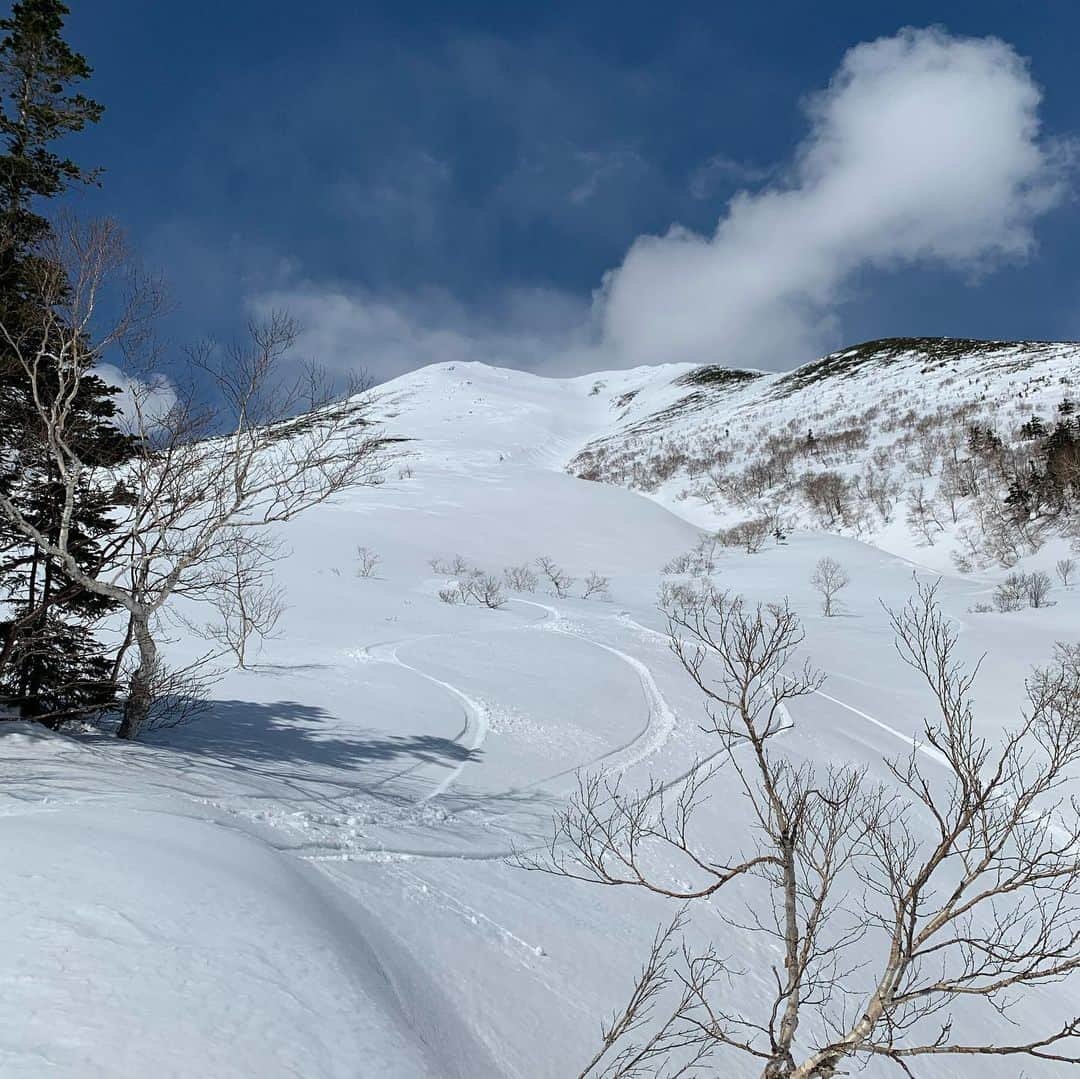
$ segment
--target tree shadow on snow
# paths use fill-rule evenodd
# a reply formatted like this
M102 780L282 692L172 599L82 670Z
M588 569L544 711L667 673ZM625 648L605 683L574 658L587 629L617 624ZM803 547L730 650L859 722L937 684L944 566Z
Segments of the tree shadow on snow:
M381 731L360 729L343 732L329 711L290 700L268 703L228 700L212 702L206 714L182 726L150 732L141 740L149 744L186 753L223 759L240 766L251 764L315 765L349 769L380 762L455 765L479 759L481 751L468 748L451 739L428 734L392 735Z

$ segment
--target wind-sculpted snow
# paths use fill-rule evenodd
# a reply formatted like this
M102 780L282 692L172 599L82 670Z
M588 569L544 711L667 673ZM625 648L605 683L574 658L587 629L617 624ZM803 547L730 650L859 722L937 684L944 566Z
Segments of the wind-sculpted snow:
M293 521L279 533L292 555L278 567L290 608L250 670L232 672L216 686L214 707L201 720L128 747L90 734L56 735L0 724L0 957L0 1075L9 1076L439 1077L557 1079L576 1074L594 1051L600 1020L624 1000L657 925L674 913L659 899L522 871L506 861L512 851L539 851L583 770L636 789L654 780L675 793L696 761L723 762L696 690L671 653L657 597L665 563L696 546L716 509L668 495L582 480L563 471L570 458L710 386L677 384L687 366L554 380L474 365L438 365L386 386L390 434L410 440L400 476ZM718 548L711 582L761 602L788 598L807 629L802 652L829 676L821 694L796 702L781 738L786 755L821 765L850 760L887 781L881 758L921 751L929 702L895 656L884 610L909 596L913 573L935 578L918 546L891 553L848 537L799 533L754 553ZM978 731L991 737L1017 716L1026 671L1080 624L1080 593L1058 588L1055 606L1005 615L968 613L994 590L990 571L966 576L947 572L940 591L967 660L988 652L974 703ZM775 956L753 934L733 933L724 919L766 899L757 882L692 909L691 943L710 939L743 975L731 981L733 1000L767 991ZM456 557L491 575L548 555L578 582L561 599L544 588L511 594L499 610L439 602L449 575L431 569ZM710 408L803 422L808 396L775 394L778 375L716 384ZM698 825L719 852L750 843L748 809L735 780L721 770ZM848 402L918 386L904 358L831 388ZM839 617L823 618L809 578L823 554L839 559L851 577ZM933 1060L918 1071L931 1079L1015 1079L1013 1063L989 1059L977 1067ZM1018 1021L1076 1006L1077 988L1068 983L1036 992L1018 1005ZM973 1036L995 1038L1001 1020L961 1005ZM611 577L611 601L580 598L590 571ZM178 663L201 654L202 642L176 631L170 657ZM356 575L358 544L381 556L374 577ZM1066 364L1064 350L1045 359L1046 395ZM956 378L988 379L1003 354ZM692 432L707 408L659 433ZM718 1073L742 1079L755 1073L725 1062ZM871 1063L869 1079L892 1074Z

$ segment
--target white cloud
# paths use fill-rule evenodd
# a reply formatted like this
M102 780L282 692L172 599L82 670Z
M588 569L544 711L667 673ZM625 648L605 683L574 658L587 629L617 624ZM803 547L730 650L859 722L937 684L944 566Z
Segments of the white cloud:
M773 174L774 170L731 158L724 154L715 154L694 170L689 179L688 186L691 196L699 200L705 200L713 197L717 188L737 184L755 184L769 179Z
M256 312L284 305L307 326L303 350L340 369L364 367L380 379L426 363L468 359L559 372L675 361L720 362L735 366L785 368L810 359L838 344L838 311L852 277L860 270L933 261L971 274L1032 252L1034 222L1065 197L1066 145L1042 137L1037 114L1041 94L1022 59L1002 40L954 38L941 30L909 30L850 49L826 89L806 102L809 130L781 181L753 193L741 192L732 199L711 236L674 226L664 235L636 239L619 267L607 273L590 307L555 292L512 293L480 319L437 290L404 299L304 285L258 296ZM602 176L594 172L572 197L588 203ZM740 168L720 155L710 165L730 176Z
M146 381L130 376L112 364L104 363L96 366L94 372L106 383L119 391L114 400L121 414L118 426L127 431L153 428L176 404L178 399L175 388L166 375L156 374ZM142 418L137 421L137 409Z
M936 30L907 30L849 50L828 88L807 104L812 128L796 154L788 185L735 196L711 237L674 227L663 237L639 237L619 267L607 276L597 300L605 344L622 366L668 360L719 361L741 366L788 367L826 349L832 315L846 282L858 268L930 260L968 269L1027 254L1033 246L1032 223L1064 195L1059 158L1040 138L1036 112L1041 95L1019 56L997 39L958 39Z
M417 295L392 297L359 290L329 289L312 283L260 294L252 303L252 314L259 319L278 309L287 310L303 327L295 351L299 356L338 372L364 371L380 382L426 364L475 360L495 365L531 369L551 365L556 357L562 357L565 370L575 367L589 313L588 305L565 294L541 289L509 291L500 298L497 310L481 320L442 290L427 290Z

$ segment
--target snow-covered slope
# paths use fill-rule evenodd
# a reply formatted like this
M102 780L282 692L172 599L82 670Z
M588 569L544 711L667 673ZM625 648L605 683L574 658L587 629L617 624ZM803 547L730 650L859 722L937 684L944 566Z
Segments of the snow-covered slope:
M919 338L866 342L789 372L765 374L705 366L675 375L666 383L611 395L614 422L569 463L575 475L635 487L706 525L763 517L785 528L807 527L856 536L904 555L921 548L921 559L942 567L1008 563L1037 548L1042 537L1037 527L1018 539L1016 551L983 541L994 529L987 521L1008 490L1005 472L1024 475L1038 456L1038 447L1022 429L1035 416L1051 431L1065 402L1080 406L1080 345L1073 343L1007 342ZM968 432L975 425L992 431L1001 439L1007 459L1001 475L989 474L980 491L969 462ZM836 501L814 497L813 479L823 474L836 478L840 494Z
M563 381L462 363L425 368L384 387L390 432L413 441L388 483L315 510L281 530L292 555L279 567L289 606L279 636L265 644L256 667L224 677L207 716L129 747L92 734L54 735L0 723L0 824L6 869L0 879L0 1074L98 1076L510 1077L544 1079L575 1075L594 1050L599 1023L622 999L659 922L672 913L661 899L524 872L506 863L510 849L542 843L580 768L619 774L628 785L675 780L716 745L701 729L701 699L668 651L655 601L663 564L696 543L714 507L576 478L564 470L586 447L638 438L690 438L697 425L761 423L771 416L818 424L813 384L784 395L782 375L713 386L707 408L686 404L688 367L651 368ZM788 597L806 622L805 652L829 674L823 693L798 703L789 752L812 761L854 760L881 776L881 756L909 750L929 706L910 672L897 666L880 601L902 603L923 565L853 538L804 533L752 555L722 551L716 580L759 600ZM977 723L990 735L1016 716L1025 671L1080 625L1080 593L1058 589L1055 607L1004 615L967 613L993 586L993 578L947 574L941 588L947 612L961 623L964 656L992 653L977 690ZM491 573L549 554L579 579L592 570L611 578L610 600L518 593L500 610L444 604L436 596L448 579L428 562L460 555ZM769 946L724 928L722 899L696 908L692 930L749 971L729 991L745 1000L769 975ZM863 400L924 392L907 359L830 379L830 394ZM970 376L1056 397L1055 379L1076 375L1063 348L1013 370L954 373L958 393ZM840 558L851 575L844 618L822 619L808 577L823 553ZM747 819L744 803L722 786L705 811L704 836L736 835ZM938 1061L920 1069L923 1076L1013 1079L1014 1061ZM1015 1013L1020 1021L1067 1011L1080 997L1080 986L1036 991ZM971 1037L994 1037L1001 1018L977 1005L962 1010ZM373 578L356 575L357 544L382 556ZM170 653L178 663L202 651L179 631ZM736 1061L722 1074L753 1075Z

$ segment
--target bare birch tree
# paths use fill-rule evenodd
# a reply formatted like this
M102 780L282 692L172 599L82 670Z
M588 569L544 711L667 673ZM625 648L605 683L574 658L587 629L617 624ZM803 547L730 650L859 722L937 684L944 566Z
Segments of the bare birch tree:
M63 483L67 506L55 538L42 534L11 501L0 495L0 513L83 588L115 599L129 612L131 636L140 658L132 670L119 735L134 739L150 710L159 658L154 622L166 603L179 596L196 603L221 604L223 581L242 584L234 572L238 564L248 567L241 579L251 582L259 561L253 531L283 522L352 488L382 482L387 444L373 424L373 398L368 394L338 396L314 368L297 371L287 356L297 336L297 325L283 313L250 327L249 341L221 349L206 344L187 353L188 383L164 389L149 331L161 302L158 286L135 272L118 226L108 221L81 226L69 221L54 229L38 286L43 324L26 333L0 324L0 334L30 382L40 438ZM70 425L71 407L83 379L113 353L125 359L135 375L128 390L127 420L136 439L136 451L114 477L127 491L123 523L91 571L78 564L69 546L69 521L78 485L94 467L81 456L78 432Z
M970 694L976 673L957 662L956 635L936 605L936 586L922 586L904 608L890 613L898 654L925 682L936 708L925 724L923 745L888 765L894 784L871 783L859 767L842 765L822 770L784 757L773 740L793 724L786 706L820 687L821 674L795 661L803 631L787 605L749 606L737 596L707 588L668 610L671 648L706 699L707 727L721 739L716 762L696 767L685 780L629 792L617 780L583 777L577 796L559 817L547 853L517 855L524 867L606 885L641 888L687 905L708 898L731 930L762 942L743 953L765 963L776 948L782 960L757 972L773 989L750 998L729 989L736 971L719 956L731 950L722 940L703 951L677 946L678 923L659 934L627 1003L603 1027L600 1048L580 1075L614 1077L709 1074L733 1054L756 1062L762 1079L829 1079L876 1057L911 1077L923 1057L995 1055L1080 1065L1080 1015L1046 1020L1041 1030L1009 1026L1010 1037L990 1043L983 1033L963 1035L974 1008L988 1009L998 1030L1023 991L1060 980L1080 966L1080 822L1065 787L1080 757L1080 648L1062 647L1028 682L1028 708L996 746L976 733ZM720 770L729 771L750 808L751 831L743 837L707 837L696 824L696 812ZM718 899L739 880L755 888L744 909Z
M821 597L823 614L827 617L832 617L835 612L837 594L850 583L850 578L840 563L827 555L818 561L811 579L811 584Z
M285 556L274 536L231 530L223 542L221 560L214 568L216 580L208 592L210 604L217 617L202 627L190 626L201 636L216 643L244 670L249 664L251 643L256 639L262 641L275 636L279 621L285 610L284 592L274 579L274 564Z

